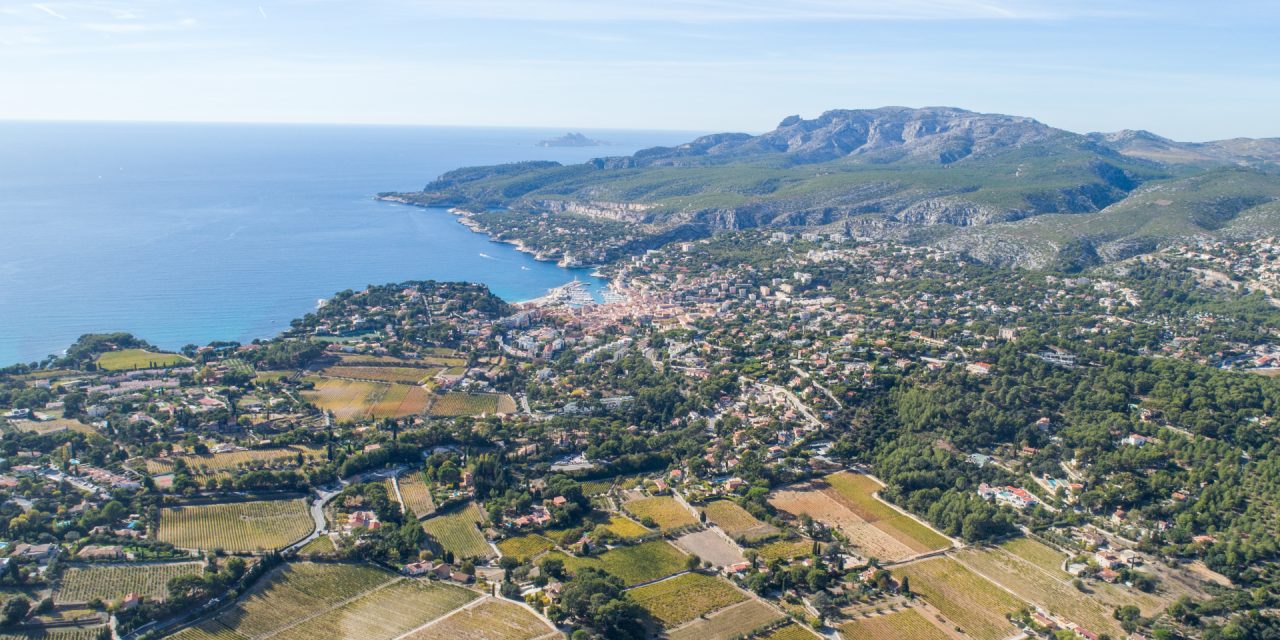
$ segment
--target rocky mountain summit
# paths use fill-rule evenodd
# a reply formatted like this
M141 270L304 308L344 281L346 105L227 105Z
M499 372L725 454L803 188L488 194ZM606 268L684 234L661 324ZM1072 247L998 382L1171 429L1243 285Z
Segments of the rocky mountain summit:
M1236 219L1249 219L1249 233L1271 230L1276 175L1280 170L1280 139L1180 143L1145 131L1077 134L1024 117L979 113L951 107L885 107L865 110L831 110L811 120L792 115L764 134L722 133L703 136L679 146L649 148L628 156L598 158L578 165L536 162L458 169L437 178L419 192L382 196L422 206L453 206L473 212L478 228L485 228L483 212L503 208L507 237L522 237L512 212L541 217L566 217L616 234L618 223L654 241L704 236L728 230L766 226L788 229L847 230L858 235L944 245L985 261L1030 266L1123 258L1175 239L1238 232ZM1131 196L1157 193L1164 204L1124 205ZM626 245L635 251L649 245L633 239Z

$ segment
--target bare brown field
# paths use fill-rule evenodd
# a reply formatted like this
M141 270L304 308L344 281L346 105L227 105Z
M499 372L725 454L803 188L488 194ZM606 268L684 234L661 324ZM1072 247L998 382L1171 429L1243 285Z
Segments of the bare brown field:
M742 551L735 545L726 540L718 533L709 529L686 534L674 540L674 544L681 549L705 561L710 561L712 565L718 568L729 566L745 561Z

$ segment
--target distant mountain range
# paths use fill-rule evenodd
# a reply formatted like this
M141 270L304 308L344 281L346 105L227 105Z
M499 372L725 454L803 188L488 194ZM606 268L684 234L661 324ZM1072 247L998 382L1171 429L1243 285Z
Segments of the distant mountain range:
M1176 142L1145 131L1079 134L1048 126L1033 119L942 107L920 108L886 107L868 110L833 110L813 119L788 116L772 131L759 135L726 133L703 136L680 146L645 149L630 156L600 158L578 165L538 162L458 169L439 177L420 192L394 195L400 200L423 205L450 205L478 212L495 208L613 224L620 221L653 238L690 237L749 227L843 229L857 235L944 246L985 261L1035 267L1073 267L1122 258L1187 239L1280 232L1280 139L1237 139L1199 143Z

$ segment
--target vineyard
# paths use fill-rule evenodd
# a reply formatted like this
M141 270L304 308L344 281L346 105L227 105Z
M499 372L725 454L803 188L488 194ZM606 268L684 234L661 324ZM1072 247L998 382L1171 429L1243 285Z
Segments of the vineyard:
M377 382L413 385L423 384L427 380L438 372L439 368L429 369L410 367L386 366L339 366L326 367L321 373L327 377L350 379Z
M555 544L550 540L538 534L531 534L522 536L504 539L496 544L503 556L512 557L522 561L536 556L553 548Z
M435 504L428 486L419 472L412 472L397 479L404 506L409 509L419 518L426 517L435 511Z
M647 519L664 531L675 529L680 527L698 524L698 520L681 504L673 498L668 496L658 496L636 499L624 504L623 508L638 520L643 522Z
M909 576L912 591L922 596L945 616L963 629L965 633L979 640L998 640L1014 633L1016 629L1004 616L1021 609L1022 603L992 583L947 557L933 558L893 569L894 578Z
M337 548L331 536L329 535L320 535L298 549L298 553L302 555L308 555L313 554L317 555L332 554L336 552Z
M99 640L110 637L110 631L106 626L90 627L56 628L6 633L0 633L0 640Z
M443 549L451 552L458 558L468 558L489 557L493 555L493 550L477 526L485 521L485 514L472 502L462 508L452 512L430 518L423 522L423 528Z
M1025 537L1018 537L1001 544L1000 547L1056 577L1063 578L1071 577L1063 568L1066 556L1055 549L1033 539Z
M298 455L302 455L304 463L323 459L325 453L323 449L306 446L289 446L281 448L235 451L197 455L193 454L166 458L147 459L147 472L153 474L160 474L172 472L177 460L182 460L192 474L197 475L213 474L241 469L276 468L296 467Z
M758 599L753 598L748 600L719 610L674 629L668 630L667 637L671 640L705 640L711 638L727 638L744 637L757 630L778 621L782 616L778 611Z
M172 637L181 640L313 639L390 640L448 613L477 597L474 592L451 585L404 579L383 570L363 565L297 563L279 570L232 609Z
M167 595L167 585L172 578L183 575L201 574L202 564L189 562L164 564L126 564L79 566L70 567L63 574L56 599L56 604L77 603L86 603L98 598L107 603L119 601L130 593L137 593L150 599L164 599Z
M96 362L101 369L109 371L155 368L165 368L190 363L190 360L179 354L150 352L140 349L125 349L101 354Z
M756 549L761 560L770 563L776 560L789 560L802 556L809 555L813 550L813 541L805 538L796 538L798 539L774 541L761 546Z
M420 386L324 378L310 378L306 379L314 384L314 389L301 392L304 399L327 411L332 411L337 421L349 421L368 418L401 417L421 414L426 408L431 395Z
M794 623L790 623L771 632L759 638L759 640L821 640L818 636L800 625Z
M943 536L879 499L873 494L881 489L881 485L869 476L847 472L828 475L825 479L844 505L848 506L861 518L918 552L944 549L951 546L951 542Z
M908 609L856 620L839 627L840 637L844 640L895 640L901 638L910 638L914 640L948 640L949 636L927 620L914 609Z
M729 500L717 500L706 504L703 510L708 520L726 532L730 537L748 541L765 539L778 533L778 528L759 520L736 503Z
M289 500L226 503L177 507L162 509L157 538L181 548L210 550L221 549L230 552L249 552L279 549L305 537L315 528L304 499Z
M728 582L718 578L697 573L686 573L667 580L637 588L628 592L633 599L665 627L670 628L692 620L700 616L730 605L747 600L747 596Z
M563 559L567 570L572 573L586 567L591 567L603 570L619 578L627 585L634 585L662 578L684 570L687 556L670 544L660 539L634 546L616 548L596 557L585 557L570 556L553 551L549 555Z
M919 551L861 517L835 492L823 484L803 483L773 490L768 499L769 503L779 510L798 518L806 515L828 527L838 529L862 555L897 561L916 555Z
M451 392L437 396L431 404L429 413L434 416L446 417L505 414L515 413L516 409L515 401L508 394L468 393Z
M84 434L96 434L97 430L91 426L71 418L58 418L51 420L42 421L26 420L12 420L8 423L14 428L25 433L34 433L40 435L45 435L65 430L69 430Z
M454 612L444 619L408 636L403 640L531 640L545 636L560 638L561 634L523 607L500 599L487 597L481 604Z

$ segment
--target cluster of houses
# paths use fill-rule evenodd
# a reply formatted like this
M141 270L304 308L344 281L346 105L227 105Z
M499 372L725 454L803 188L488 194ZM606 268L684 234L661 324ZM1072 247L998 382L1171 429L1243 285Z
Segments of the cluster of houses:
M986 483L981 483L977 490L978 495L984 499L1019 509L1024 509L1035 505L1040 502L1034 495L1019 487L1009 486L992 486Z

